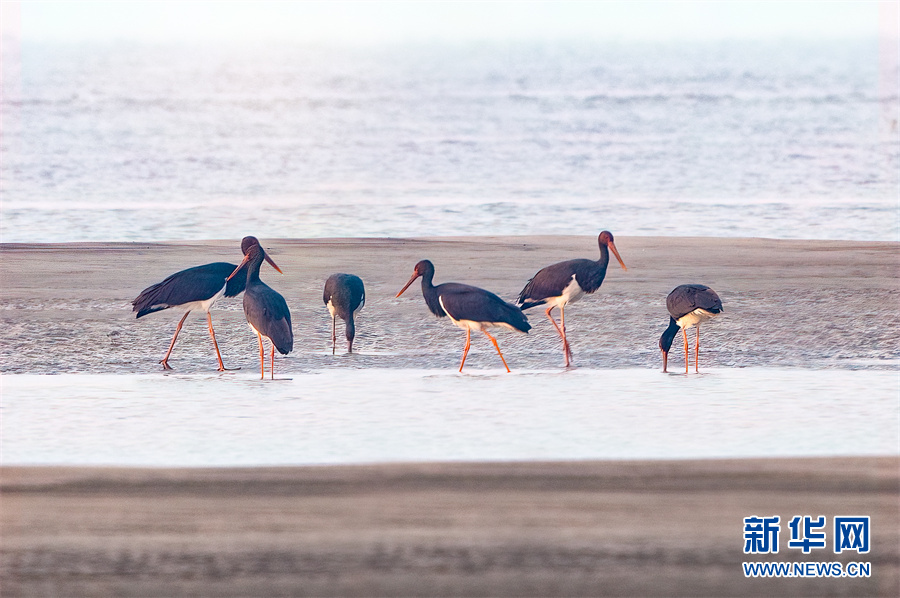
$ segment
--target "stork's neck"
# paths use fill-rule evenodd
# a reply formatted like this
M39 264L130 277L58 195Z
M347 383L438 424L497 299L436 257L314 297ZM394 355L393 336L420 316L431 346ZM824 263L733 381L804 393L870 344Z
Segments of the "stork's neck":
M434 273L432 269L423 274L421 283L423 296L430 312L439 317L446 316L445 311L441 304L439 288L433 285L433 277Z
M436 288L433 284L434 270L426 270L421 277L421 285L423 296L428 297L435 294Z
M262 283L261 282L259 274L262 261L264 256L260 253L251 258L247 265L247 285Z
M670 316L670 320L669 325L660 338L659 344L660 348L664 352L668 352L672 344L675 337L680 329L680 327L675 320L675 319Z
M609 253L608 246L601 243L599 246L600 253L600 257L597 261L598 266L604 270L606 270L609 262Z

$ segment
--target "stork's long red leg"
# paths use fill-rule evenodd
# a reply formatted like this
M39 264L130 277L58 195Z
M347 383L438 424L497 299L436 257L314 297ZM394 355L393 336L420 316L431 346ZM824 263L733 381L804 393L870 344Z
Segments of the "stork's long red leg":
M466 360L467 354L470 347L470 336L471 330L467 328L466 331L467 334L465 348L464 346L464 351L461 362L459 372L461 373L463 369L464 364Z
M336 316L333 316L332 338L332 342L333 346L332 354L335 355L336 335Z
M510 373L510 370L505 360L497 342L495 338L489 334L486 330L483 330L484 334L490 339L494 346L503 363L506 368L507 372Z
M686 374L689 373L689 348L686 330L686 328L682 328L684 343L685 365L686 370L685 371Z
M271 366L271 379L274 380L274 358L275 348L274 343L272 343L270 360Z
M569 353L568 344L565 335L563 331L556 322L554 318L552 317L551 312L554 306L552 306L545 311L548 318L552 322L560 337L563 342L564 355L565 359L565 366L568 367L569 365ZM562 308L560 308L561 314L562 312Z
M570 346L567 340L566 333L565 323L564 318L564 306L560 306L561 322L561 328L563 341L564 345L564 349L566 353L566 367L570 366L570 359L572 358L572 354Z
M700 335L700 326L698 323L697 328L697 332L695 346L695 372L699 374L699 357Z
M178 335L181 329L183 324L187 317L190 312L189 309L184 315L177 325L176 329L167 352L163 359L160 362L165 370L169 370L173 369L168 365L168 360L175 344Z
M207 311L207 316L209 332L217 355L218 365L218 371L225 371L226 369L224 366L223 362L217 343L213 327L211 318L211 314Z
M555 320L552 316L551 312L554 306L550 306L545 312L548 318L554 326L558 333L562 339L562 332Z
M265 359L264 348L261 334L258 331L257 333L259 345L259 350L261 366L261 380L265 379L264 378L264 363Z

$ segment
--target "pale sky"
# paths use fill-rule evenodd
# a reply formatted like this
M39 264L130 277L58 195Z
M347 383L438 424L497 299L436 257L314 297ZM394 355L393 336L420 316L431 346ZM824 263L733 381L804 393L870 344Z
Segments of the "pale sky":
M45 41L118 40L205 42L214 41L280 41L358 43L389 41L487 41L579 39L641 41L791 38L799 39L854 38L878 35L880 28L895 32L899 0L803 1L584 1L580 2L510 1L404 1L255 2L237 1L141 1L127 2L2 0L3 36Z

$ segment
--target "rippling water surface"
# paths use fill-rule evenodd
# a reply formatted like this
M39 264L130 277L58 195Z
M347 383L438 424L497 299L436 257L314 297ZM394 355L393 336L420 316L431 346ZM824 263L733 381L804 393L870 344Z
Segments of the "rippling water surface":
M884 240L900 240L897 205L900 163L896 56L887 61L873 41L823 43L616 44L531 44L384 46L356 50L305 46L203 47L102 44L4 46L0 241L31 242L238 238L250 233L266 238L591 233L605 227L619 234Z
M213 375L3 375L2 448L3 464L37 464L189 466L324 464L405 461L459 461L598 459L643 459L900 454L900 378L895 370L713 369L700 375L664 374L647 369L502 372L484 371L461 375L449 370L322 370L291 374L291 380L261 381L248 372Z

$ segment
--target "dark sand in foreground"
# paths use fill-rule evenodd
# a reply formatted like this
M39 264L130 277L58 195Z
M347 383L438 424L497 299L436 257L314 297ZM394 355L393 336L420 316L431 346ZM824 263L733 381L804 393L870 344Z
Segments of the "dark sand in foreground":
M896 596L900 587L900 521L898 517L898 458L846 458L709 461L387 465L383 466L225 469L2 468L2 545L0 567L3 596L127 596L428 595L845 596ZM787 522L794 515L871 515L872 547L868 555L833 554L831 545L808 556L787 547ZM870 561L873 573L869 579L745 579L741 561ZM777 555L744 556L742 518L753 515L782 516L781 552Z

